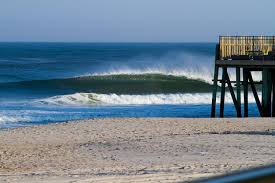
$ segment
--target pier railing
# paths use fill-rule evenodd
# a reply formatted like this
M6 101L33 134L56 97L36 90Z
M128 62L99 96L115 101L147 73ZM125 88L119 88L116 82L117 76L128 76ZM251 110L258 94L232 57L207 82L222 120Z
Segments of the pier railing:
M270 52L275 51L275 36L220 36L219 39L219 50L220 60L230 60L235 58L233 57L237 57L237 59L239 59L243 57L245 60L249 60L244 56L261 56L264 58L265 54L267 56Z

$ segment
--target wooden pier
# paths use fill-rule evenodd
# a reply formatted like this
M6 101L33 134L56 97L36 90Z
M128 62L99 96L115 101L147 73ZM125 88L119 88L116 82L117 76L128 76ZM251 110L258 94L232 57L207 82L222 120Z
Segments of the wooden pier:
M275 117L275 36L220 36L219 40L219 44L217 44L216 49L215 66L214 71L212 105L211 117L216 117L217 93L220 90L220 106L219 117L224 117L225 103L225 93L227 89L229 91L236 110L237 117L249 117L249 106L248 95L250 91L253 94L260 116L265 117ZM261 72L262 77L261 81L254 81L252 72L254 71ZM233 81L229 76L229 68L234 69L235 70L236 80ZM258 93L261 92L262 97L260 99ZM220 75L219 74L220 69L222 71ZM242 102L242 97L243 99L243 105ZM255 86L260 85L262 86Z

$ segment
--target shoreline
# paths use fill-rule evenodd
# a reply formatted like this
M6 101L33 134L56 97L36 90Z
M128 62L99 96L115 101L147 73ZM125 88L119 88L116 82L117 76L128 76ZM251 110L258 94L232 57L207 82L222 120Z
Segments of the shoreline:
M222 119L200 118L107 118L105 119L94 119L16 128L0 130L0 182L53 182L62 183L75 181L80 183L85 182L116 182L139 181L164 182L187 181L199 178L222 174L237 170L269 164L275 162L275 142L275 119L267 118L252 118L242 119L226 118Z

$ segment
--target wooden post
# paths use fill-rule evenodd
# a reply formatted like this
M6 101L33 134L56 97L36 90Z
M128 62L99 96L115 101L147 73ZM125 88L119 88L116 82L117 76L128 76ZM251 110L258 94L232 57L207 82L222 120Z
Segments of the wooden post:
M272 102L272 117L275 117L275 72L274 74L275 70L274 68L272 71L272 83L273 87L272 85L273 94L272 94L273 96L272 99L273 97Z
M262 110L262 106L258 95L257 92L252 76L250 71L247 71L247 77L249 81L254 97L257 105L258 109L259 112L261 117L263 116Z
M238 113L240 114L239 117L243 116L242 115L241 108L241 92L240 77L240 67L237 67L236 70L236 80L237 94L237 101L239 108L239 112L238 110L237 115Z
M263 113L263 117L271 117L271 94L272 86L271 71L270 69L264 68L262 72L262 78L263 82L262 87L262 99Z
M225 91L226 75L227 69L228 68L224 67L222 69L222 79L221 84L222 82L221 91L220 106L220 117L223 118L224 116L224 105L225 95Z
M216 115L216 97L218 86L218 78L219 72L219 68L215 63L214 78L213 89L212 100L212 104L211 117L215 117ZM220 44L217 44L216 47L215 62L220 58Z
M225 71L226 75L226 81L228 85L228 88L230 92L235 108L237 113L237 117L241 117L241 109L238 102L237 101L232 85L228 74L227 71L227 70Z
M243 88L244 92L243 90L244 94L244 117L248 117L248 85L247 70L245 69L243 69L243 86L244 90Z
M214 118L216 114L216 97L218 85L218 81L219 67L217 66L215 66L214 77L213 89L212 100L212 106L211 117Z
M272 71L272 91L273 89L272 98L272 117L275 117L275 72L274 74L275 70L274 68Z

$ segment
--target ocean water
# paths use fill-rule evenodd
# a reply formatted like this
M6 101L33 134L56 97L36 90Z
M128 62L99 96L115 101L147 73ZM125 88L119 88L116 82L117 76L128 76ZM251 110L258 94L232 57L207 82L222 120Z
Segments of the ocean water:
M164 43L0 43L0 128L18 127L29 125L53 123L79 119L113 117L209 117L211 108L211 90L215 47L215 43L176 43L172 44ZM230 117L235 115L234 109L229 96L227 96L225 114ZM251 115L258 116L256 108L253 103L250 111ZM250 102L254 102L250 94Z

